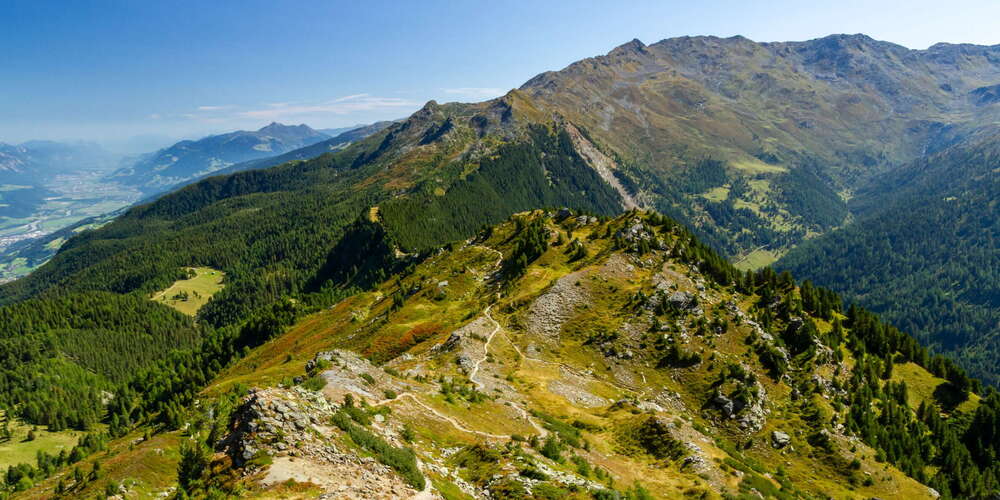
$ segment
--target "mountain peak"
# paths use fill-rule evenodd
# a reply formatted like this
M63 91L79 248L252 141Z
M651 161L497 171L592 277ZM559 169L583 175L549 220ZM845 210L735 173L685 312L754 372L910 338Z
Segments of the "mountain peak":
M305 131L313 131L313 129L306 124L292 125L287 125L274 121L269 124L265 126L258 130L258 132L265 133L286 131L291 129L295 129Z
M608 55L617 55L633 53L645 53L646 49L646 45L641 41L636 38L628 42L617 47L608 53Z
M833 34L805 42L806 45L829 48L862 50L866 48L873 48L881 50L901 51L909 51L912 49L893 43L875 39L865 34L858 33L856 34Z

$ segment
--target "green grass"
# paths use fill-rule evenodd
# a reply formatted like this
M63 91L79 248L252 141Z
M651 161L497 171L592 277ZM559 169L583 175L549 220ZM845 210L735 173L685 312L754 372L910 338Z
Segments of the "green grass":
M719 186L711 189L705 193L702 193L700 196L710 201L716 202L720 202L728 199L729 195L729 187L725 186Z
M755 158L740 160L731 162L731 165L736 168L747 172L756 173L782 173L787 172L787 169L781 166L768 164Z
M419 469L414 452L410 449L394 447L379 436L372 433L352 422L345 412L338 412L333 419L334 424L350 436L351 440L359 446L372 453L382 463L394 469L409 485L418 490L423 490L426 480Z
M143 431L136 431L111 442L107 451L94 454L75 465L64 469L50 477L37 483L34 488L19 494L18 498L29 500L55 499L54 490L60 478L72 488L65 496L58 498L95 498L98 494L102 499L105 485L110 481L127 484L129 492L126 498L164 498L161 494L176 483L180 440L184 439L179 432L170 432L155 434L148 440L142 440ZM71 473L76 466L87 473L91 470L95 461L100 462L101 472L100 480L85 482L80 488L72 487Z
M446 500L469 500L473 498L466 494L460 489L460 488L453 483L445 479L431 479L434 487L442 496Z
M35 464L37 451L44 451L50 454L57 454L62 450L70 451L77 443L78 437L81 433L74 431L50 432L41 427L35 430L36 439L32 441L25 441L28 433L33 427L14 421L9 425L14 435L10 441L0 442L0 470L5 470L9 466L22 463Z
M780 258L784 253L768 250L755 250L733 264L737 269L744 270L755 270L771 264Z
M905 381L907 385L908 403L912 409L916 410L923 401L942 404L934 394L938 387L947 382L943 379L936 377L923 368L911 362L896 364L893 368L893 374L891 380L895 382ZM974 412L981 398L975 394L970 394L968 399L956 406L958 410L967 413Z
M212 296L223 288L224 273L207 267L193 268L196 275L192 278L177 281L167 289L153 294L152 299L174 308L185 315L194 316L197 312ZM188 294L186 300L177 296L184 292Z
M51 250L58 250L61 246L66 240L65 238L56 238L45 245L45 248Z

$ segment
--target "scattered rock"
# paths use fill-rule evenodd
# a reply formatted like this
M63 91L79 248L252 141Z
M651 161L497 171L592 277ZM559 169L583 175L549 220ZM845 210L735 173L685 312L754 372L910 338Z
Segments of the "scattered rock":
M531 305L527 318L527 330L531 333L553 338L558 338L563 325L575 311L578 305L585 303L588 297L585 287L576 285L584 275L579 272L568 274L557 280L555 284L546 292L537 298Z
M735 415L734 403L731 399L721 394L716 396L712 400L713 405L720 410L726 418L731 418Z
M789 444L790 444L790 436L784 432L778 431L773 431L771 437L771 443L774 448L779 449L783 448Z
M694 297L690 293L678 291L671 294L667 299L667 303L679 310L685 310L692 306L694 302Z
M319 427L316 423L329 421L335 408L321 394L297 387L289 388L253 389L233 413L229 433L220 444L220 449L229 455L237 467L249 467L248 474L257 471L254 459L267 454L271 459L261 480L262 485L269 486L291 481L315 484L323 490L320 498L367 498L406 499L415 494L391 468L368 457L362 458L353 453L341 453L330 439L330 428Z
M452 332L449 336L444 342L434 347L433 349L439 352L449 352L455 350L460 344L462 340L462 336L456 332Z

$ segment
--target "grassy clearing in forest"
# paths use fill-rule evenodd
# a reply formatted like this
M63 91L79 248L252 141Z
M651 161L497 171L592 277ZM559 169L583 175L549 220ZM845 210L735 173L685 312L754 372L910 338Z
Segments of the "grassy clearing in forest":
M711 189L705 193L701 194L702 197L710 201L715 202L721 202L727 200L729 196L730 187L724 186L719 186Z
M784 173L788 171L787 168L777 165L772 165L759 160L753 157L752 159L738 160L731 163L731 165L738 169L753 173Z
M6 470L8 466L24 463L35 464L37 451L44 451L51 454L58 454L59 451L64 450L68 452L77 444L78 438L82 433L75 431L50 432L41 427L37 427L21 423L15 420L11 420L8 425L12 433L11 439L6 441L0 441L0 470ZM26 441L28 434L34 428L35 440ZM0 422L7 418L0 412Z
M204 267L189 268L195 275L191 278L177 281L167 289L156 293L152 296L152 300L157 301L174 308L184 314L194 316L197 312L212 296L223 288L224 273L215 269Z
M778 252L767 250L756 250L734 263L734 267L741 270L755 270L770 265L781 257L784 252Z
M950 411L951 403L950 399L954 396L954 392L950 388L946 380L936 377L925 369L912 362L894 365L891 380L895 382L905 381L907 385L908 401L911 408L916 410L923 401L937 404L946 410ZM958 404L955 409L967 413L973 413L978 406L980 397L970 392L969 398Z

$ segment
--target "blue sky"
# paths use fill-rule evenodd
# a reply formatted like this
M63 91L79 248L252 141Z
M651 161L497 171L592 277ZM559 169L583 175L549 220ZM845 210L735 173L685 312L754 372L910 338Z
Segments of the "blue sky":
M330 1L39 1L0 0L0 123L0 142L15 143L30 139L123 140L131 136L194 137L228 130L258 128L272 121L334 127L406 116L431 98L441 101L477 101L499 95L542 71L561 68L576 60L603 53L635 37L649 44L665 38L686 35L743 35L758 41L804 40L832 33L862 33L920 50L938 41L1000 44L1000 0L883 2L843 0L835 2L761 1L663 1L657 2L457 1L342 2Z

